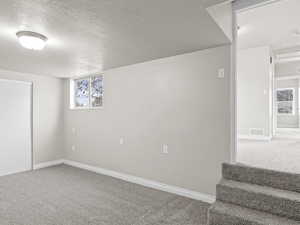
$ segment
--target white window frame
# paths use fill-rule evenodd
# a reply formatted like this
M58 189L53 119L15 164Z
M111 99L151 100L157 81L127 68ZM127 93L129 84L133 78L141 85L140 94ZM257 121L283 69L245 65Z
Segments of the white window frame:
M276 91L276 114L279 116L284 116L295 115L295 104L296 106L295 102L296 104L295 99L295 88L277 88ZM285 90L292 90L293 96L293 101L278 101L277 98L277 91L283 91ZM279 102L292 102L292 113L278 113L278 106Z
M102 106L99 106L93 107L91 101L91 83L92 77L97 77L102 76L103 80L102 83L104 87L104 75L102 74L94 74L96 75L91 75L86 77L82 77L71 79L69 81L69 98L70 96L69 103L69 108L72 110L88 110L92 109L92 110L96 109L100 109L103 108L104 102L104 95L103 93ZM83 107L77 106L75 106L75 81L79 81L82 80L89 80L89 102L88 106Z

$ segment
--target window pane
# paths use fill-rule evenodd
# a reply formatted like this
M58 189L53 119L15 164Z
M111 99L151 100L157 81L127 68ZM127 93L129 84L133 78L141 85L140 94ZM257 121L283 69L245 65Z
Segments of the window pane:
M79 80L75 80L75 107L88 107L89 105L89 79L83 79Z
M91 77L91 99L92 107L101 107L103 104L103 76L94 76L96 77Z
M293 102L289 101L285 102L278 102L278 113L281 114L292 114L293 112Z
M293 101L293 89L287 89L285 90L277 90L277 101Z

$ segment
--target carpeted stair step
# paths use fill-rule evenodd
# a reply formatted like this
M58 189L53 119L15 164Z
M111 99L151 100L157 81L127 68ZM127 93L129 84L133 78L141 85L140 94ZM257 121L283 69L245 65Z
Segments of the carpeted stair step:
M277 189L269 187L239 182L228 180L223 179L217 186L217 200L257 210L262 211L280 216L286 217L295 220L300 221L300 193Z
M300 222L281 217L263 212L234 205L218 201L213 204L209 210L209 216L208 225L300 225Z
M224 163L222 172L225 179L238 181L248 183L271 187L290 191L299 192L300 194L300 174L295 174L283 172L274 171L270 170L251 167L241 165Z

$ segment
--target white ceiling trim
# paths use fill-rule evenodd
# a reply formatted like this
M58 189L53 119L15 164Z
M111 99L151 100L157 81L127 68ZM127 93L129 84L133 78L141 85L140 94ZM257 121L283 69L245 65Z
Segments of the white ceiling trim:
M293 51L295 52L282 53L276 54L276 57L275 62L278 63L292 62L296 61L300 61L300 51Z
M300 79L300 75L287 75L289 76L283 75L278 75L274 78L277 80L287 80L296 79Z

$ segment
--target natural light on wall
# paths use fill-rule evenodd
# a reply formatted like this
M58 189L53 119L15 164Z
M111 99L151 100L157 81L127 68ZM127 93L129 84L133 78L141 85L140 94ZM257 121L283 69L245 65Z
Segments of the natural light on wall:
M29 31L20 31L16 33L16 34L21 45L25 48L33 50L43 50L46 45L48 38L45 36L41 34Z

